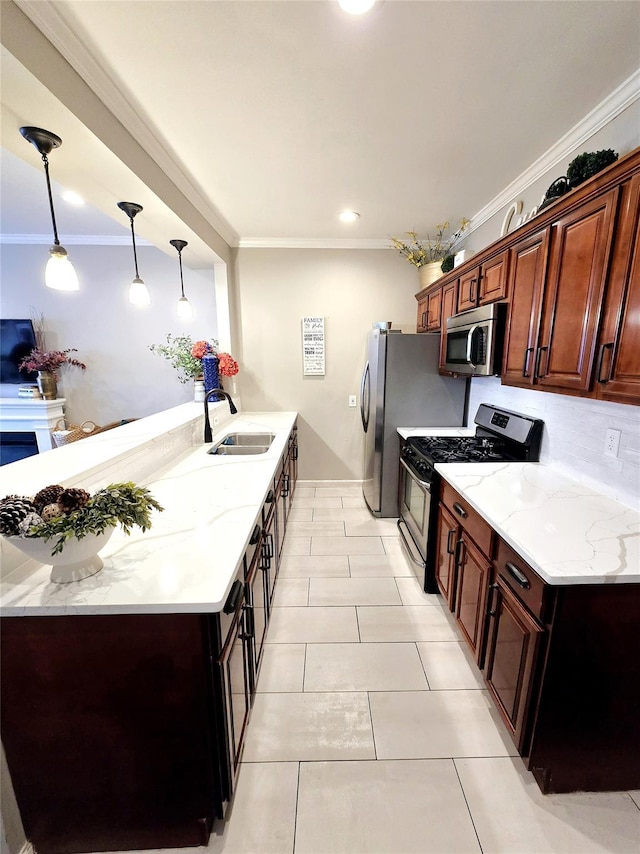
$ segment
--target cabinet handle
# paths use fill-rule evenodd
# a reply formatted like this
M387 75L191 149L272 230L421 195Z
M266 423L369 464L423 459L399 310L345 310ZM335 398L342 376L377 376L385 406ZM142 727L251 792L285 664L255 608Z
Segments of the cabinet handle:
M466 548L463 540L459 539L456 544L454 560L454 564L458 567L463 565L466 554Z
M292 457L294 461L297 461L298 459L298 445L297 442L294 446L293 451L293 455Z
M606 349L612 349L614 345L614 342L609 342L601 345L598 362L597 373L597 382L601 384L606 384L610 382L613 368L613 364L610 364L608 375L604 380L602 377L602 368L604 356Z
M548 346L543 346L538 348L536 359L534 377L537 379L545 378L543 377L546 376L546 370L544 374L540 374L539 370L542 352L548 350Z
M256 544L260 538L261 529L259 525L256 525L249 541L249 544L252 545Z
M447 545L446 550L449 555L453 555L455 546L452 543L452 536L455 537L456 533L456 529L450 529L448 533Z
M475 292L474 294L475 289L474 287L477 281L475 277L470 280L469 289L469 294L468 301L471 303L475 302Z
M490 617L497 617L497 611L495 607L495 604L492 600L489 606L488 615ZM489 585L489 589L491 592L491 596L493 599L493 591L497 591L499 589L499 585L496 583L492 583L494 584Z
M524 362L522 369L522 376L525 378L529 378L530 374L528 373L528 369L529 355L533 352L535 348L530 347L525 350Z
M233 584L223 608L223 612L226 614L231 614L235 612L243 592L243 584L237 579Z
M508 572L520 587L524 589L530 589L530 583L526 575L511 562L506 562L505 567Z
M266 496L265 503L272 503L274 499L274 492L271 488Z
M283 478L283 483L282 496L284 497L288 497L289 493L289 475L285 474Z
M456 513L463 519L467 518L468 514L460 504L456 502L453 503L453 508Z

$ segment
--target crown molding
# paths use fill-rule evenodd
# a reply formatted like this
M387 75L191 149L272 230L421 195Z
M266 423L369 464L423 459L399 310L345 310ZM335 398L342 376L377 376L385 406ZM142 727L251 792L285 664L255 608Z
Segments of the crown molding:
M237 245L238 235L210 202L203 197L197 187L147 123L141 118L140 114L123 94L118 84L96 59L51 0L13 0L16 4L79 75L116 119L120 122L198 211L218 233L229 246Z
M335 238L241 238L237 244L239 248L268 248L291 249L385 249L392 248L388 240L379 239Z
M78 245L97 246L131 246L131 238L127 236L95 235L65 235L62 246ZM52 234L0 234L0 244L15 245L53 245ZM136 235L136 246L155 246L151 242Z
M638 69L616 89L553 145L538 159L472 217L467 234L470 234L519 196L528 188L626 109L640 99L640 69Z

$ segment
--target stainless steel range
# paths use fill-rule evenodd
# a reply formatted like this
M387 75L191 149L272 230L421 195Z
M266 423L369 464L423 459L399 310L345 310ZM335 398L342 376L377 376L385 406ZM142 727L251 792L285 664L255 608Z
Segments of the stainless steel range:
M401 452L399 494L399 531L413 564L417 576L426 592L438 592L435 577L435 530L439 492L440 477L435 468L436 464L462 462L538 462L544 421L485 404L480 404L475 418L476 430L474 435L453 437L449 436L408 437Z

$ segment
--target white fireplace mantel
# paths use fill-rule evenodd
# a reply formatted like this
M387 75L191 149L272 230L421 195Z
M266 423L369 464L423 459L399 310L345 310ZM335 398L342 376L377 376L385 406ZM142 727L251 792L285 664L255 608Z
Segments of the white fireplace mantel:
M64 405L67 399L61 398L54 400L35 400L19 398L0 398L0 432L31 432L35 433L39 454L55 447L51 433L59 420L64 418Z

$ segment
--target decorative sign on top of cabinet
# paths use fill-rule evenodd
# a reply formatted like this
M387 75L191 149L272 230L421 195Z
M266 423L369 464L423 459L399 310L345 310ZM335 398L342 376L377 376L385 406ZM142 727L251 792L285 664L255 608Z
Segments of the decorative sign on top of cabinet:
M445 328L447 317L483 303L507 300L509 304L505 337L502 379L503 384L640 405L640 148L549 205L521 227L503 237L456 271L415 296L419 304L418 331L436 330L436 325L427 327L427 307L432 293L441 301L439 328ZM457 286L457 299L452 301L449 287Z

